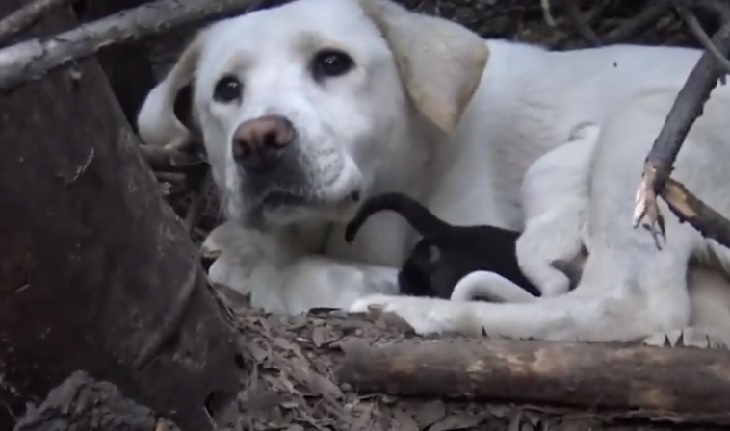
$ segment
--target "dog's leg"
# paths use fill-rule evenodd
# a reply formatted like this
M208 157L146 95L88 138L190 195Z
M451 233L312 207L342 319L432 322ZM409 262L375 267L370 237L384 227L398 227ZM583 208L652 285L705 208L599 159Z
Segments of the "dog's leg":
M645 344L663 346L684 346L700 348L711 348L728 349L730 345L730 284L721 272L716 269L694 265L689 268L688 278L692 315L691 321L688 327L655 334L643 340Z
M516 244L516 252L519 265L523 273L532 281L543 297L554 296L567 292L572 284L570 279L559 265L567 266L572 264L583 251L582 227L585 222L585 204L580 201L573 204L563 204L559 211L552 212L530 222ZM562 205L558 200L557 205Z
M538 298L531 294L504 277L496 273L487 271L474 271L461 278L455 287L450 299L453 301L470 301L478 297L485 297L490 300L500 302L531 302Z
M526 173L521 192L527 218L525 230L517 241L516 250L519 265L523 272L536 286L543 296L554 296L568 291L572 281L557 264L571 265L584 250L583 229L585 222L585 214L588 203L588 181L592 154L598 141L600 127L592 123L584 123L577 126L570 136L568 142L541 157L530 167Z

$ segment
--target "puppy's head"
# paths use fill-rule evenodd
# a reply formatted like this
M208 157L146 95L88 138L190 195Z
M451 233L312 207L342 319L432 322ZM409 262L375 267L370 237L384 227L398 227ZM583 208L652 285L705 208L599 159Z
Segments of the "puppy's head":
M189 128L175 114L176 96L187 86L192 85L194 121L201 132L215 180L222 193L226 217L239 222L278 225L312 219L344 220L352 214L359 196L367 194L383 163L393 163L394 155L404 150L413 118L424 118L447 133L452 131L480 81L488 50L480 37L449 21L407 11L386 0L299 0L286 5L221 21L205 29L184 51L165 79L148 95L138 119L141 136L149 144L164 143L190 134Z

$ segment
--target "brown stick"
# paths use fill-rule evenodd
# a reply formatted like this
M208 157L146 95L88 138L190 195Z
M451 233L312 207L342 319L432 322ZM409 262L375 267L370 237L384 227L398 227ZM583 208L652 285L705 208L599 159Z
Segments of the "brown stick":
M657 170L657 177L659 187L666 180L671 172L671 168L694 121L702 112L704 104L708 99L712 91L717 85L718 79L723 72L719 68L714 54L710 52L705 52L690 73L684 86L679 93L668 115L664 126L647 156L645 163ZM713 38L713 42L720 53L724 56L730 55L730 23L725 23Z
M568 406L591 410L604 409L624 412L620 416L662 418L680 421L709 421L715 424L730 424L730 412L726 406L730 395L730 362L726 351L683 348L666 348L643 346L621 346L593 343L565 343L472 339L407 340L382 346L356 340L344 344L345 359L337 374L340 384L349 384L356 392L483 399Z
M262 0L188 0L184 2L177 0L160 0L131 10L118 13L52 37L32 39L0 50L0 89L10 90L23 82L38 78L51 69L94 54L99 48L113 44L137 39L164 32L183 25L238 11L243 12L258 5Z
M73 0L33 0L21 8L0 20L0 44L4 42L31 26L44 15L56 8L72 3Z
M730 238L730 221L726 218L703 202L692 193L682 184L670 178L668 178L661 196L665 201L672 212L683 222L687 222L705 237L715 240L724 245L728 246L727 238Z
M711 40L717 49L717 54L707 50L699 60L690 73L684 86L680 91L666 118L663 128L646 157L634 217L635 227L646 216L648 220L644 223L655 235L658 222L663 237L663 219L657 207L656 196L662 195L673 165L695 119L701 114L705 103L716 86L719 78L726 73L719 65L716 58L718 53L722 56L730 55L730 21L726 21ZM706 232L723 244L730 246L730 237L725 237L722 232L711 232L706 230Z

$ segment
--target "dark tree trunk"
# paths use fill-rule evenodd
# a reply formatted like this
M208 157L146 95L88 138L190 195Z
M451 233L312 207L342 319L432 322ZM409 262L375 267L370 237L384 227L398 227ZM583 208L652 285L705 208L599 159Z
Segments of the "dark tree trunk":
M173 419L183 429L202 430L211 428L203 407L211 392L230 396L238 390L239 374L235 364L235 337L199 271L195 248L182 224L162 200L157 182L140 156L137 142L117 106L104 75L95 60L87 60L70 69L61 69L0 98L0 208L0 428L11 429L8 407L18 417L26 402L41 399L75 370L87 370L94 378L118 384L122 393ZM38 25L45 35L77 25L69 10L56 12ZM174 334L157 339L169 340L147 365L137 369L133 364L151 337ZM0 3L0 16L23 4L25 0L8 0ZM185 287L193 285L191 300L183 308ZM180 331L159 329L167 323ZM170 316L182 311L179 322Z

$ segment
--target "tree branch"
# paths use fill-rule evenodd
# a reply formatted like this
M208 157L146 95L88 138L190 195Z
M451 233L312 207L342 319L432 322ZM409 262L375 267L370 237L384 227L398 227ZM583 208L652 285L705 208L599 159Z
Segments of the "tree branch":
M707 50L701 57L690 73L684 86L680 91L666 118L664 126L647 155L637 196L637 204L634 212L633 223L635 227L641 223L651 231L654 236L665 235L663 217L657 205L656 195L664 196L665 186L677 156L696 118L702 114L703 108L712 91L717 85L719 78L726 74L717 61L717 55L725 57L730 53L730 20L726 19L712 40L717 52ZM709 225L703 225L703 231L723 244L730 247L730 236L725 237L721 231L712 232L707 229L717 225L714 223ZM699 223L697 217L692 217L687 219L694 226ZM730 16L730 12L724 16Z
M624 42L644 32L648 29L655 25L658 20L667 13L671 6L666 0L655 0L655 3L648 6L633 17L625 21L619 26L602 36L601 40L605 44Z
M23 7L0 20L0 44L4 43L12 37L29 27L33 24L45 14L56 8L72 3L74 0L33 0Z
M160 0L132 10L121 12L48 38L36 38L7 47L0 50L0 89L9 90L26 81L37 79L50 70L76 60L93 55L99 48L116 43L134 40L160 33L194 22L209 20L224 14L229 14L236 11L244 12L259 5L264 0L188 0L184 2L177 0Z

